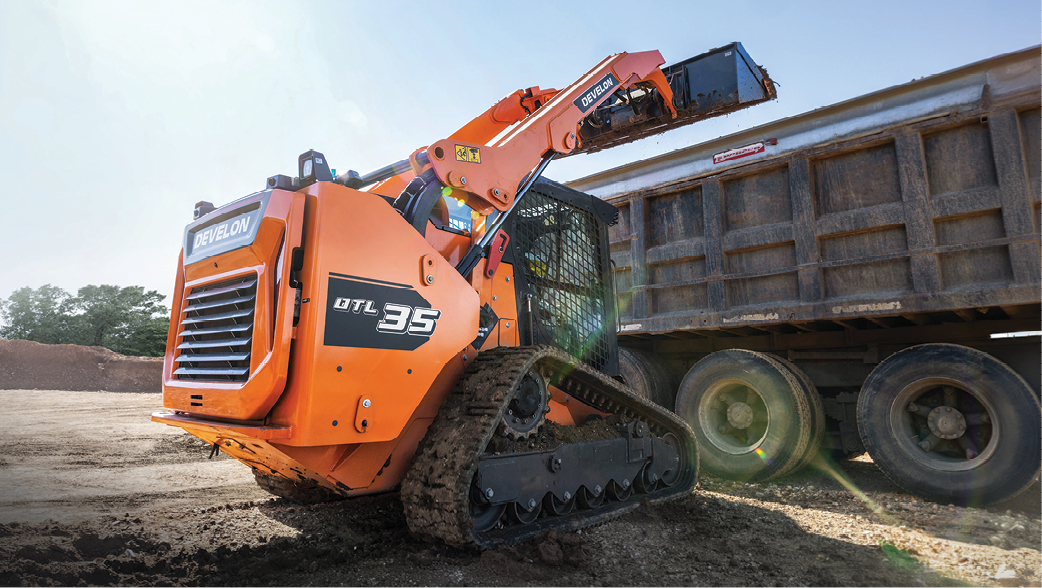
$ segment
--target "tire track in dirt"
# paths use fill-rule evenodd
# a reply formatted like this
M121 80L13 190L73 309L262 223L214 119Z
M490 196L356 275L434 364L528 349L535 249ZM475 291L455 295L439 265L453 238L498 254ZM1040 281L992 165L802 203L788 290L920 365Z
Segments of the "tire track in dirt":
M988 585L1039 585L1042 535L1037 483L1020 502L983 509L930 504L900 491L865 458L834 466L860 494L855 494L821 470L810 469L769 484L740 485L705 477L691 496L672 503L643 507L613 522L572 533L546 533L521 545L480 552L421 542L408 533L397 494L306 506L268 497L255 486L249 469L226 458L205 459L209 448L179 430L148 422L149 413L160 406L160 395L83 392L2 391L0 400L7 409L0 419L0 547L0 585L52 584L219 585L460 585L958 585L959 581ZM10 474L38 487L35 498L53 494L53 500L12 501Z

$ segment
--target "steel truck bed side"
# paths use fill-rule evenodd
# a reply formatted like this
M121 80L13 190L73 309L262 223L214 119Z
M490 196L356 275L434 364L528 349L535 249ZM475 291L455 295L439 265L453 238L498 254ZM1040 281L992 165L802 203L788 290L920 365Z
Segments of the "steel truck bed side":
M621 209L621 221L612 231L612 252L622 304L622 333L630 334L712 329L738 334L765 333L784 335L771 325L789 324L793 333L838 329L871 330L921 324L925 314L947 312L944 322L995 322L988 331L1014 330L1024 313L1036 316L1039 297L1039 49L1034 48L981 62L571 182L570 186L607 199ZM748 146L758 154L714 164L731 151Z

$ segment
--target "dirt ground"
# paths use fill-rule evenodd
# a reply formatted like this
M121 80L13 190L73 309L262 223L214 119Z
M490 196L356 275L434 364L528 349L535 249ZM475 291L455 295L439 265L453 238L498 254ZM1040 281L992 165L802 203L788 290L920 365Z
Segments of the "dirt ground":
M526 544L481 553L422 543L408 534L396 494L306 507L268 496L255 485L249 469L222 455L208 461L209 447L174 428L149 422L148 414L161 406L160 394L0 390L0 585L764 585L1015 585L1038 586L1042 580L1042 494L1037 483L1017 499L984 509L931 504L909 495L890 483L867 458L829 465L824 462L773 484L740 485L704 477L692 496L658 507L645 506L633 514L581 532L545 535Z

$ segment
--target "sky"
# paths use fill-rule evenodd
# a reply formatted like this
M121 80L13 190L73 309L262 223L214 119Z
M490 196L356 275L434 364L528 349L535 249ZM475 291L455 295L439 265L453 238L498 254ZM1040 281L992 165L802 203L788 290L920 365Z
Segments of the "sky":
M323 152L339 174L351 168L363 174L408 156L414 149L444 138L513 90L533 86L564 88L609 54L659 49L668 65L737 40L778 84L778 100L603 152L555 161L544 175L564 182L1039 43L1042 39L1042 9L1038 0L815 2L632 2L428 2L98 1L0 1L0 221L0 300L22 286L56 285L73 293L86 284L139 285L171 296L184 225L191 221L194 203L203 199L219 205L262 189L267 176L296 173L297 156L311 148Z

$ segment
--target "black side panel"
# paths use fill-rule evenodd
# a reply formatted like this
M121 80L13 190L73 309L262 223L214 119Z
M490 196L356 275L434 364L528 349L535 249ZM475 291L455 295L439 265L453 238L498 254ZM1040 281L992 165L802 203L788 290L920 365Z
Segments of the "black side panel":
M549 344L562 348L608 375L618 374L615 303L611 283L607 222L618 217L615 207L589 195L565 187L548 180L539 180L525 195L508 222L511 235L509 257L515 271L521 345Z

